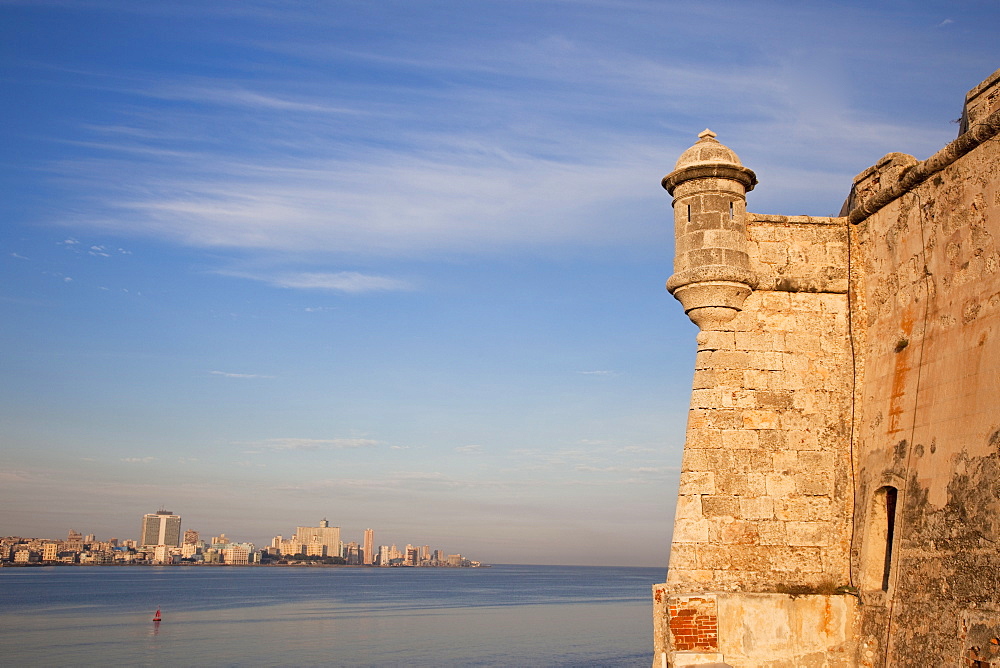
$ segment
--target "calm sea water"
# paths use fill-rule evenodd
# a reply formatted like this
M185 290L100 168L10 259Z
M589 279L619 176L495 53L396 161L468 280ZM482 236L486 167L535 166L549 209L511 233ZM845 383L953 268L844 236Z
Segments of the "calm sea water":
M663 580L664 569L500 565L481 569L394 569L251 567L57 567L0 569L0 664L26 666L81 665L174 666L637 666L648 667L652 653L651 584ZM162 609L163 621L156 625L150 620L157 607Z

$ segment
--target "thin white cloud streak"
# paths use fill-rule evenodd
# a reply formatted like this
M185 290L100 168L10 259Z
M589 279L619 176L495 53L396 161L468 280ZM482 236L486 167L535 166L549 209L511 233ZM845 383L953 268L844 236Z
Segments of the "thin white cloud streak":
M214 370L209 372L210 375L215 375L227 378L242 379L259 379L257 378L270 379L275 376L257 374L237 373Z
M679 472L680 467L661 466L657 467L632 467L610 466L599 467L582 465L575 467L575 471L597 473L616 473L647 474L652 475Z
M658 451L654 448L638 446L627 446L616 451L623 454L653 454Z
M421 492L450 491L461 488L468 489L479 489L499 483L456 479L439 472L409 471L411 472L389 472L384 477L372 478L337 478L310 480L288 485L279 485L274 487L274 491L291 492L314 492L320 490L336 490L340 492L390 492L396 494L407 492Z
M332 272L301 272L272 275L263 275L232 271L218 271L219 274L265 282L276 287L295 289L328 291L355 294L374 292L399 291L409 291L414 289L413 285L406 281L389 277L365 274L351 271ZM306 308L311 312L323 309L315 308Z
M378 440L363 438L336 438L326 439L290 438L275 438L258 441L241 443L240 445L249 445L254 447L256 451L270 451L277 452L300 451L339 450L366 448L376 447L382 443Z
M32 483L38 481L39 476L30 472L22 470L0 470L0 482L7 484Z
M133 94L168 100L177 100L222 106L242 106L254 109L281 111L294 111L327 114L365 114L362 110L340 107L334 107L319 103L298 101L258 92L229 83L221 86L216 82L210 81L206 86L188 85L163 86L156 88L130 90Z

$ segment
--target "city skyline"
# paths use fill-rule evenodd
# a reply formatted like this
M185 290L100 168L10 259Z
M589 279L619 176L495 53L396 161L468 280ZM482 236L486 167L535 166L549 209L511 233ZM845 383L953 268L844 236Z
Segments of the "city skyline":
M58 549L78 553L72 563L91 564L106 564L121 561L101 552L113 546L144 552L152 563L168 563L172 560L189 559L204 561L205 549L229 546L237 551L237 565L260 563L260 558L252 555L262 553L272 562L278 557L304 556L319 558L335 557L343 559L340 563L346 565L388 566L399 565L462 566L462 553L432 548L428 544L416 545L394 541L376 545L374 528L365 528L362 543L343 540L339 526L331 526L326 518L321 519L318 526L297 526L292 536L274 535L270 540L262 542L244 540L222 532L207 541L198 529L183 529L181 516L165 508L142 516L138 538L115 536L99 537L92 533L84 534L70 527L65 540L43 535L1 535L0 542L5 549L0 560L24 563L29 563L29 559L14 558L14 552L23 551L42 562L67 561ZM92 558L86 561L79 560L81 553L86 553ZM479 566L481 562L475 561L470 565ZM222 563L229 563L227 555ZM126 560L133 562L134 555Z
M140 548L164 545L177 547L189 542L204 541L206 536L217 535L228 542L252 543L259 549L265 549L281 539L306 545L316 536L314 530L318 527L298 526L288 538L283 534L275 534L255 540L223 531L207 532L185 525L181 516L165 509L142 515L140 529L135 538L127 533L120 535L101 535L91 532L85 534L70 526L65 531L68 542L99 543L115 541L119 544L133 543ZM327 541L318 541L328 548L337 543L342 547L353 545L364 548L364 563L369 565L381 547L411 546L414 536L408 536L406 540L395 538L383 543L375 542L375 536L383 534L368 526L361 533L361 541L345 541L340 526L332 526L325 517L319 523L319 529L329 529L332 533L326 535ZM16 537L28 540L62 540L46 534L28 532L23 534L1 534L4 538ZM146 542L146 536L156 536L158 542ZM426 550L428 545L420 543L419 548ZM213 536L208 543L216 542ZM176 537L176 543L171 541L171 537Z
M137 508L171 508L208 536L224 532L265 545L273 529L338 516L343 534L362 544L365 528L461 549L498 563L666 565L694 361L694 327L664 289L673 258L672 212L659 180L707 125L759 176L747 208L784 214L836 215L854 176L892 150L924 158L955 137L961 96L998 66L995 43L996 3L699 3L685 7L641 0L277 3L8 0L0 4L4 51L0 257L0 535L62 535L71 527L104 536L134 534Z

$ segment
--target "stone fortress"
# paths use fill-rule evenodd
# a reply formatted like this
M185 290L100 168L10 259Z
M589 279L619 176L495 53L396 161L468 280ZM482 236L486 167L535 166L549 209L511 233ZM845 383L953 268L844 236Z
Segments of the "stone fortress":
M840 216L824 218L747 213L744 195L757 184L756 175L707 130L661 182L673 198L676 239L675 269L666 286L700 330L667 582L654 586L655 668L714 665L731 667L964 666L1000 668L1000 69L967 95L958 138L925 161L893 152L857 176Z

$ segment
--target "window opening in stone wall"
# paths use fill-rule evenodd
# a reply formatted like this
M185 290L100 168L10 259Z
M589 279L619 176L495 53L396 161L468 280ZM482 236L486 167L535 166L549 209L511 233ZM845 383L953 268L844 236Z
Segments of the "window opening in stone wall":
M875 492L869 517L865 554L863 561L862 587L869 590L878 589L888 591L890 582L898 492L897 488L890 486L883 486Z
M691 206L687 204L687 222L691 222Z
M886 521L886 534L884 552L882 582L882 587L883 591L888 591L891 565L896 512L897 494L897 489L893 487L884 487L884 497Z
M734 217L734 203L731 201L729 204L729 217L731 221Z

